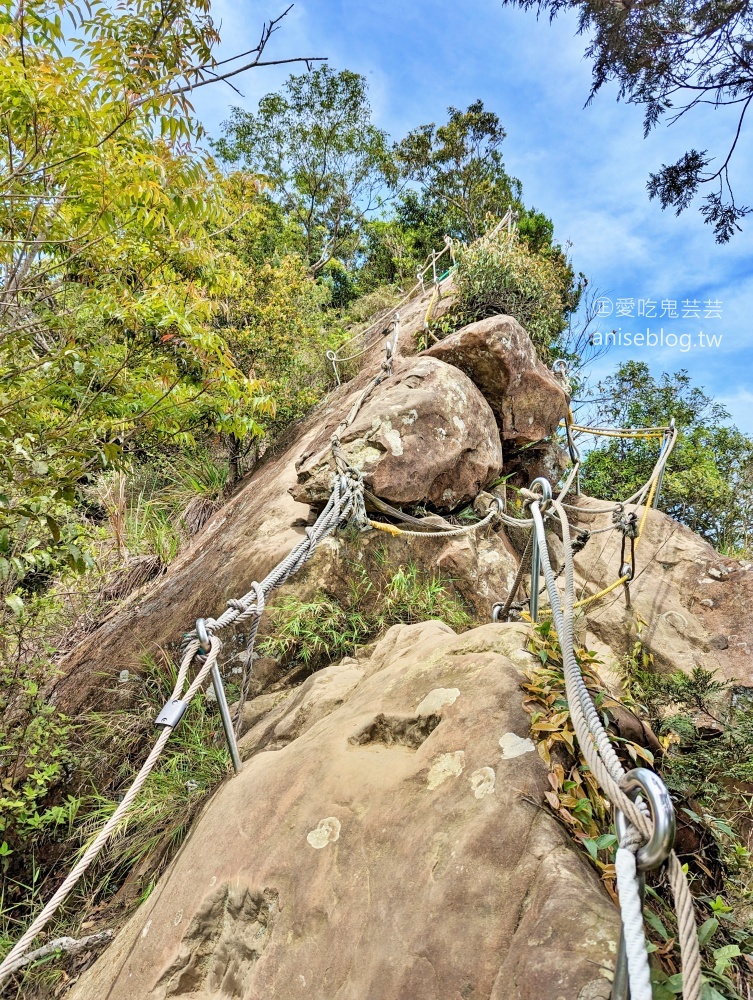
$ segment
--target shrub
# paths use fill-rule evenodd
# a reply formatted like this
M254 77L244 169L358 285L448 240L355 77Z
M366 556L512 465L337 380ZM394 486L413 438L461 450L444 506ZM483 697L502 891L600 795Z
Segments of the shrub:
M537 253L518 234L505 231L458 250L455 283L458 298L457 317L465 324L497 314L509 314L524 326L543 358L548 361L555 352L560 336L567 325L567 316L577 308L581 289L575 282L574 273L563 251L555 245L546 247Z

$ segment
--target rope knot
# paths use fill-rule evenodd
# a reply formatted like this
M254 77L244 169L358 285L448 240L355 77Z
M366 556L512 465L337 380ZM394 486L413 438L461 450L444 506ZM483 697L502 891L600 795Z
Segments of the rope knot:
M583 551L591 537L591 532L587 529L578 532L576 538L572 540L571 547L573 553L577 553Z
M617 504L612 514L612 521L614 528L620 530L625 538L634 539L638 537L640 528L639 523L638 516L635 511L625 512L624 504Z

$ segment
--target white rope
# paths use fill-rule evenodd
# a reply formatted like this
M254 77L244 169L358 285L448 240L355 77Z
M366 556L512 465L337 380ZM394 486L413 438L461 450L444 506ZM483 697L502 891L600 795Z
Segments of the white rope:
M238 601L231 601L226 611L216 620L208 619L206 623L209 634L210 649L193 681L183 693L190 667L199 650L199 642L195 632L188 635L171 700L189 704L209 674L218 657L222 644L214 633L230 624L254 617L253 636L267 595L299 569L311 556L321 540L333 532L355 507L360 484L338 476L328 503L313 526L306 529L306 536L260 584L254 582L246 595ZM58 889L0 964L0 983L13 972L35 938L46 926L122 822L155 766L173 730L173 726L165 726L135 779L112 815L94 839Z
M332 365L339 386L341 382L337 365L349 361L354 360L366 354L375 346L381 342L377 339L365 346L357 353L344 357L339 357L338 352L358 338L364 338L376 328L392 320L395 313L413 298L417 291L424 293L425 289L423 278L428 271L436 266L436 262L449 251L451 252L451 244L446 242L444 249L430 256L428 262L418 274L418 282L392 307L385 314L361 331L353 335L339 345L337 349L327 352L327 358ZM442 282L438 281L437 288Z
M68 936L58 937L47 944L28 953L15 961L13 965L8 968L7 975L13 974L28 965L59 952L71 955L75 955L98 945L112 940L115 935L113 930L108 929L78 939Z
M590 769L612 805L623 813L628 822L628 833L632 826L646 843L652 834L652 825L645 811L628 797L622 787L626 773L614 750L584 681L574 651L574 614L575 594L574 567L569 523L563 505L556 499L551 504L561 523L565 566L564 598L560 597L551 563L540 501L537 497L531 505L555 628L560 641L569 711L579 745ZM674 897L683 969L683 997L687 1000L701 1000L701 966L693 903L685 874L676 854L671 852L668 863L668 873ZM635 990L640 990L640 979L636 978Z
M624 505L633 505L640 506L654 483L665 468L669 459L677 444L679 432L676 427L668 429L669 436L667 446L663 447L658 459L648 479L640 489L630 497L625 500L619 501ZM570 511L582 515L612 514L615 506L607 507L581 506L569 504L564 504L565 508Z
M627 959L630 988L630 1000L652 1000L652 990L649 961L643 921L643 910L635 851L621 846L616 850L615 868L624 940Z
M500 519L500 512L496 504L482 520L469 525L434 531L417 531L398 528L383 522L369 521L371 526L397 536L403 536L419 538L445 538L471 534L487 526L495 520Z

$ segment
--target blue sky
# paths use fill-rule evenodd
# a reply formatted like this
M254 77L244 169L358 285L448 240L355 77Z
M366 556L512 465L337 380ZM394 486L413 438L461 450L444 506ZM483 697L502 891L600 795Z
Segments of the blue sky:
M577 36L574 18L537 21L533 14L502 7L498 0L427 0L414 4L392 0L299 0L268 47L266 58L328 55L331 66L360 72L368 79L375 122L396 139L420 123L444 121L448 104L463 108L479 97L500 116L508 135L503 149L508 170L523 181L524 201L553 218L557 239L568 244L575 268L584 272L605 300L601 331L620 330L623 338L593 370L596 378L628 358L647 360L655 374L687 368L694 380L727 406L738 426L753 434L753 219L727 247L720 247L694 208L677 218L649 200L644 187L650 171L676 159L691 146L724 154L736 123L723 112L693 113L671 129L661 127L644 141L640 110L615 102L615 91L605 89L587 109L591 64L584 59L585 38ZM290 66L256 70L235 81L243 97L222 84L204 88L194 96L197 115L213 135L234 104L253 110L260 96L279 87L291 70ZM285 3L214 2L212 15L222 22L223 56L251 47L257 40L263 18L280 14ZM732 163L738 202L753 203L753 128L747 129ZM651 344L625 342L649 331ZM675 302L677 319L669 318Z

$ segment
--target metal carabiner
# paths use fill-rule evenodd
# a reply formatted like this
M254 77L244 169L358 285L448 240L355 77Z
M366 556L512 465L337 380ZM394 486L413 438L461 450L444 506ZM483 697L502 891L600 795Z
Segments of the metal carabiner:
M637 768L629 771L621 785L630 798L634 800L640 792L644 795L650 808L654 828L650 841L636 852L636 864L639 874L639 889L642 902L645 888L644 871L656 869L669 857L674 844L676 832L676 820L674 808L668 789L659 776L646 768ZM627 955L624 936L621 932L610 1000L630 1000ZM615 826L620 844L627 833L628 824L623 812L615 810Z
M552 368L553 374L557 375L559 374L567 376L569 372L569 363L564 359L558 359L553 363Z
M327 350L325 355L332 365L334 373L338 386L341 385L339 374L337 367L337 357L336 352L330 349L331 350Z
M676 819L674 807L667 786L656 773L646 768L637 768L629 771L621 785L631 799L635 800L639 794L644 794L650 809L654 828L651 840L637 851L636 864L640 871L652 870L659 867L669 856L673 847L676 833ZM622 811L615 810L615 827L620 842L627 832L628 824Z
M532 540L531 569L531 587L529 608L531 617L534 624L538 622L540 569L541 562L539 544L536 528L534 526ZM530 490L534 493L536 485L541 488L542 496L540 503L540 508L543 513L553 496L551 483L544 477L539 477L531 483Z
M542 493L542 498L540 502L540 507L543 512L548 506L553 497L552 487L550 481L544 477L539 477L531 483L530 489L533 493L535 487L540 486Z
M199 644L199 652L204 655L208 655L211 650L211 645L210 640L206 626L206 621L202 617L196 620L195 630Z

